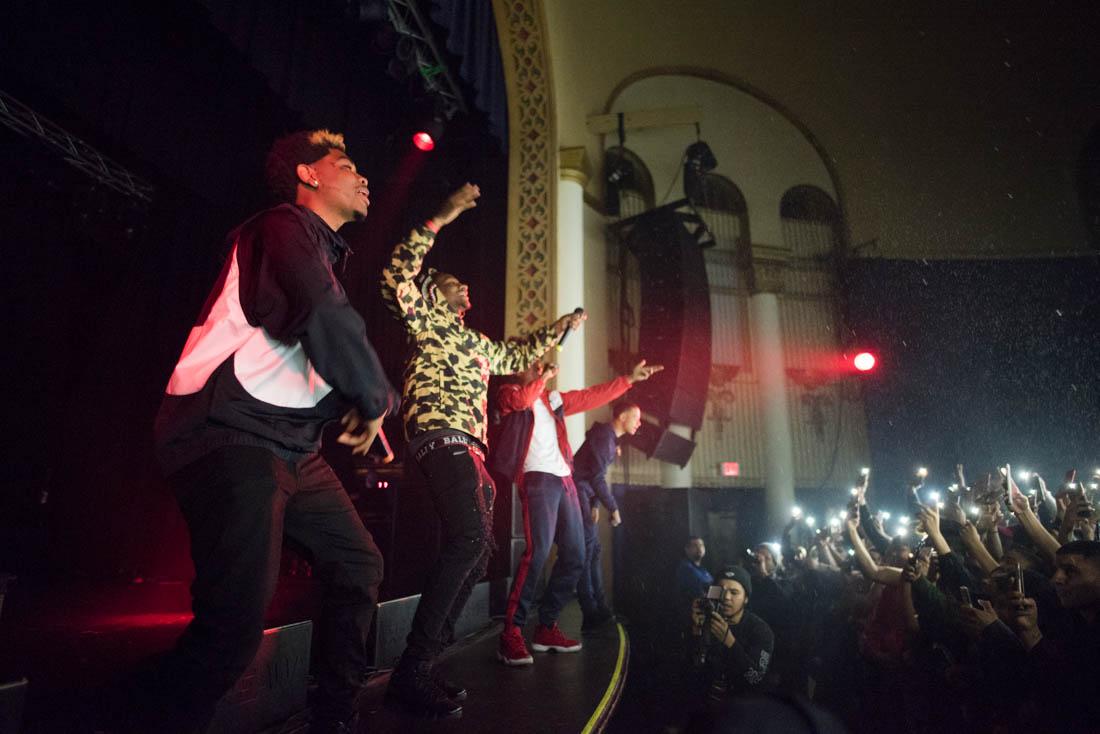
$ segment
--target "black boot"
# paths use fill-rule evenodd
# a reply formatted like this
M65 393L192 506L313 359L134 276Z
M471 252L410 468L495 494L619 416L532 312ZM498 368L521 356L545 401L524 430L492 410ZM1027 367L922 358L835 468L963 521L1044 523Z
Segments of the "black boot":
M437 686L442 689L447 697L456 702L461 702L467 700L468 694L467 689L460 684L446 679L440 668L432 667L432 677Z
M594 632L616 619L613 612L605 606L601 606L592 612L584 614L581 630L585 633Z
M419 661L402 657L391 676L385 697L387 705L396 707L416 715L434 718L456 718L462 715L462 706L447 696L446 692L433 680L431 661Z

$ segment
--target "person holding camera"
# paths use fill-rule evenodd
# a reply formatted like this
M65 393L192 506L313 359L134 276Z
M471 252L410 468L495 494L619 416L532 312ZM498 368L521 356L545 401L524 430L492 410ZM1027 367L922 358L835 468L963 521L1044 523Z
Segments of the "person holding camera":
M727 566L718 574L717 585L709 588L705 597L695 599L692 604L692 635L697 638L698 650L695 663L703 671L708 699L721 700L732 694L759 689L765 679L773 651L774 641L772 630L765 621L746 609L752 590L752 581L748 572L740 566Z

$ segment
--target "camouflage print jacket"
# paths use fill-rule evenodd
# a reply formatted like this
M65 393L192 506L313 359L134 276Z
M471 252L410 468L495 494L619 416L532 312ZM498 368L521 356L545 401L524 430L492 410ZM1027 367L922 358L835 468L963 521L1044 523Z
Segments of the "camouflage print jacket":
M522 340L493 341L483 334L466 326L461 318L448 305L431 278L434 268L421 273L423 259L434 243L434 234L424 226L412 231L408 239L398 244L387 267L383 270L382 295L387 305L403 323L413 342L413 354L405 368L402 410L402 418L407 438L411 441L419 434L440 429L458 429L486 443L487 419L487 389L490 374L509 374L523 370L553 345L556 335L552 325L545 326Z

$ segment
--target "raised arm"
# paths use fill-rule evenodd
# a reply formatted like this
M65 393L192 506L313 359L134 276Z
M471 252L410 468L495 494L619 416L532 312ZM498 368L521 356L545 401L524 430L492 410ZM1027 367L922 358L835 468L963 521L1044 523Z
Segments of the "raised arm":
M466 210L475 207L480 191L477 186L467 183L448 198L435 216L423 225L414 229L405 240L399 242L392 253L390 261L383 270L381 293L386 306L403 322L407 331L414 335L426 329L430 312L428 303L416 280L422 269L424 258L432 247L437 233Z
M1053 562L1061 543L1045 529L1030 505L1027 496L1021 493L1009 473L1008 477L1010 502L1013 513L1036 546L1047 560Z
M985 575L990 574L999 565L982 542L978 529L971 522L965 522L960 532L960 537L965 546L968 553Z
M881 567L877 565L867 550L859 533L859 521L855 518L848 518L847 525L849 538L855 553L856 559L861 571L866 578L876 582L888 585L895 585L901 582L901 569L893 567Z

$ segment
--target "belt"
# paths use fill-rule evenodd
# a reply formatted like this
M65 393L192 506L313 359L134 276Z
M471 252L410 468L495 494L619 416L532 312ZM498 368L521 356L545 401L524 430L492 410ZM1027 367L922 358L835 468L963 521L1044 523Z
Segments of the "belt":
M464 445L484 462L485 458L483 446L480 441L470 436L457 434L447 434L431 440L427 442L416 451L413 459L419 463L429 454L437 450L456 445Z

